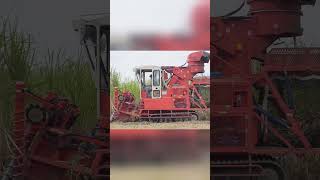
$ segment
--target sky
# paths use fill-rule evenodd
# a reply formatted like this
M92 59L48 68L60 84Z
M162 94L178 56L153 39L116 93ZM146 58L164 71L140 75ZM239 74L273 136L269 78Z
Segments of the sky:
M33 37L33 42L35 47L40 47L42 52L46 52L47 48L54 49L64 48L69 54L77 53L80 46L79 34L73 31L72 25L72 21L80 18L80 15L91 13L107 12L109 4L106 0L30 0L26 1L18 0L0 0L0 16L9 16L18 18L20 28L25 32L31 33Z
M200 0L111 0L110 4L111 22L111 35L125 35L129 33L157 32L161 31L164 32L173 32L177 31L179 32L184 31L188 23L187 18L189 18L189 13L198 2Z
M183 65L186 61L188 56L192 51L111 51L111 61L110 63L111 67L121 74L123 80L129 79L131 80L135 80L135 75L133 71L135 67L144 65L167 66L179 66ZM206 63L205 68L205 75L209 75L210 69L210 65Z

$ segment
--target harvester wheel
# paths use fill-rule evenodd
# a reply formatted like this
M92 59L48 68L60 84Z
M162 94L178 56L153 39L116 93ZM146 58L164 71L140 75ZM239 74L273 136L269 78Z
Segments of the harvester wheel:
M118 99L121 103L124 99L124 96L120 95L119 94Z
M157 121L157 119L155 118L150 118L150 122L156 123Z
M258 180L285 180L285 175L284 171L278 164L272 163L262 163L261 165L263 168L263 174L265 174L265 176L259 177Z
M274 169L270 168L267 168L263 170L263 173L268 175L259 178L259 180L272 180L270 179L275 180L282 180L278 178L280 177L279 176L278 174Z
M113 112L111 115L110 121L112 122L118 119L118 113L117 112Z
M45 121L46 117L46 113L44 109L42 109L39 105L35 105L31 104L26 110L26 117L29 122L36 123L40 123L44 121Z
M194 121L198 121L199 119L199 118L198 114L194 113L192 113L191 116L191 120Z

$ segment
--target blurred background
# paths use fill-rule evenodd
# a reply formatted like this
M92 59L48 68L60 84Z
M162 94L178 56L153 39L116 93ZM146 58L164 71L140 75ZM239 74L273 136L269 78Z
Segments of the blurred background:
M9 17L12 19L16 19L18 28L20 30L27 34L31 34L32 47L37 48L38 56L41 62L42 56L47 54L48 49L57 51L62 50L69 56L77 56L80 50L80 39L79 34L74 32L71 21L80 19L80 15L101 13L105 13L109 12L109 1L103 0L67 0L69 1L61 0L30 0L26 1L16 0L1 0L0 7L0 17Z
M111 130L111 180L118 180L128 179L135 180L174 180L178 179L191 180L209 180L210 168L209 147L210 143L209 134L209 130Z
M125 0L110 0L111 13L111 50L209 50L210 28L209 12L210 4L209 0L163 0L159 1L141 0L137 1Z
M315 17L319 17L320 13L320 4L318 1L313 8L313 6L303 6L302 9L303 15L301 18L302 26L304 31L304 35L300 37L297 38L297 45L302 47L311 46L320 46L320 32L320 27L319 23L315 23ZM237 9L242 4L243 0L211 0L210 9L210 16L222 16ZM242 16L246 15L248 10L248 6L246 4L245 7L240 11L233 16ZM292 45L293 42L292 39L281 39L287 43L283 44L281 45L283 46L287 46Z

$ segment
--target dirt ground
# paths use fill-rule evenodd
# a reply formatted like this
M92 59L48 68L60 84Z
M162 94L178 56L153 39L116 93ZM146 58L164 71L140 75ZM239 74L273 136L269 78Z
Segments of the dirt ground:
M210 121L182 121L184 122L179 122L161 123L141 122L111 122L111 129L210 129Z
M121 166L117 166L111 165L111 180L123 180L127 179L134 180L188 180L210 180L210 169L209 162L200 163L197 162L193 163L182 164L160 165L143 165Z

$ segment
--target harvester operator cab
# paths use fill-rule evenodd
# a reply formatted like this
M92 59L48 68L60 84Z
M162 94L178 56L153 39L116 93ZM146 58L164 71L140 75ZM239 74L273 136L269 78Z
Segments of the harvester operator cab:
M161 67L155 66L144 66L142 67L138 67L134 69L136 76L137 79L139 83L140 91L140 98L150 98L154 99L161 98L161 90L162 92L161 85L161 78L162 80L161 73Z

